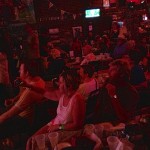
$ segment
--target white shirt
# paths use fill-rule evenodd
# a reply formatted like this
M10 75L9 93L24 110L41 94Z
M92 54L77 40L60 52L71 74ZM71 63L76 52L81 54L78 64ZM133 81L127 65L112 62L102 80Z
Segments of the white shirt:
M99 88L99 85L97 80L93 78L91 81L81 84L80 85L78 89L78 91L85 99L86 101L88 97L91 92L94 91Z

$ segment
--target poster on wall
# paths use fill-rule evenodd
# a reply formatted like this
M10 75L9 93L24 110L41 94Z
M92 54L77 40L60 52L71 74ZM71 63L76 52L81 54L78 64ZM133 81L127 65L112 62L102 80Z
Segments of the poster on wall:
M15 21L13 20L22 21L33 23L35 23L35 15L34 11L33 0L5 0L1 2L0 3L0 17L4 19L4 20L9 22L10 21Z
M15 9L14 7L15 11L15 15L17 20L22 20L27 21L31 23L35 23L35 15L34 11L33 0L17 0L13 1L17 3L14 3Z
M80 37L80 33L82 32L82 27L80 26L76 26L78 27L72 27L73 33L73 37L76 38Z

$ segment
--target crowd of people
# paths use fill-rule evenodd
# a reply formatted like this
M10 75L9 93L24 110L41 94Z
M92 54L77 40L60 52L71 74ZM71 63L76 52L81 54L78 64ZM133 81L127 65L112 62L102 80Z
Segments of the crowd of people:
M18 60L19 70L17 80L19 83L17 86L19 92L15 93L11 98L6 96L8 92L7 90L13 87L7 88L15 81L10 81L9 77L11 75L7 58L6 48L1 39L0 42L0 95L1 93L0 102L1 106L0 111L1 111L0 120L0 139L6 138L18 133L27 132L30 127L34 126L34 105L45 100L45 98L50 101L58 101L57 112L56 116L40 129L28 139L26 150L30 150L32 145L32 137L42 134L60 130L77 130L83 128L85 122L87 101L91 92L98 90L98 89L104 93L97 96L98 102L93 113L94 115L92 119L94 123L109 121L122 122L126 123L134 118L136 113L140 107L147 106L150 104L146 99L146 105L143 101L141 106L141 93L149 88L148 75L149 77L149 60L150 60L148 48L147 49L148 40L144 37L139 41L128 39L128 34L127 30L122 30L118 28L117 24L114 24L110 35L97 36L95 37L90 33L88 38L85 38L84 43L79 37L75 37L75 39L70 47L70 51L74 51L74 57L80 57L93 53L93 55L104 53L110 53L113 59L109 65L107 71L109 77L100 87L98 80L94 74L95 70L94 66L88 63L80 66L79 70L72 68L68 68L66 64L70 54L66 51L61 49L60 45L55 46L55 45L48 41L46 50L44 54L46 56L41 56L42 63L38 62L40 57L38 46L37 37L30 27L26 26L26 30L28 30L28 34L26 44L27 52L31 53ZM55 78L58 78L57 87L50 89L46 87L47 80L51 80ZM45 57L46 58L45 65L44 62Z

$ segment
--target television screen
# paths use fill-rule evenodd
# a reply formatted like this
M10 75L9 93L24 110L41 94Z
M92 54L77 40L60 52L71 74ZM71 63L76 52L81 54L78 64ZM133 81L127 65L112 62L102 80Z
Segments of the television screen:
M86 10L85 11L85 18L89 18L98 17L100 16L100 9L88 9Z

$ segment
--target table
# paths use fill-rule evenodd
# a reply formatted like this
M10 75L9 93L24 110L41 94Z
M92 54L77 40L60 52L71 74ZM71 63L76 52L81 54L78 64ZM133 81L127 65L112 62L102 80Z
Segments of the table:
M107 138L107 137L112 135L117 136L119 137L121 142L125 143L131 147L135 146L133 144L129 142L127 138L122 138L120 134L117 133L119 132L114 132L119 130L123 128L124 128L122 125L122 127L119 125L114 127L111 123L101 123L94 125L90 124L89 126L95 127L90 129L92 130L86 130L87 129L87 125L84 126L84 129L79 130L75 131L57 131L59 135L59 138L58 143L66 142L70 142L73 145L84 149L88 148L86 146L90 144L94 147L96 147L96 146L104 150L108 149ZM98 126L99 125L105 125L105 128L101 138L100 139L96 132L95 134L95 130ZM51 142L48 138L48 134L50 133L45 134L46 137L45 140L46 147L48 147L48 149L51 149L51 145L50 142ZM33 150L37 149L37 145L34 139L32 143L34 143L32 150ZM94 142L94 145L91 144L93 144L92 142L90 143L85 144L84 140L85 141L88 141L88 139ZM109 130L105 130L108 129L109 127Z

